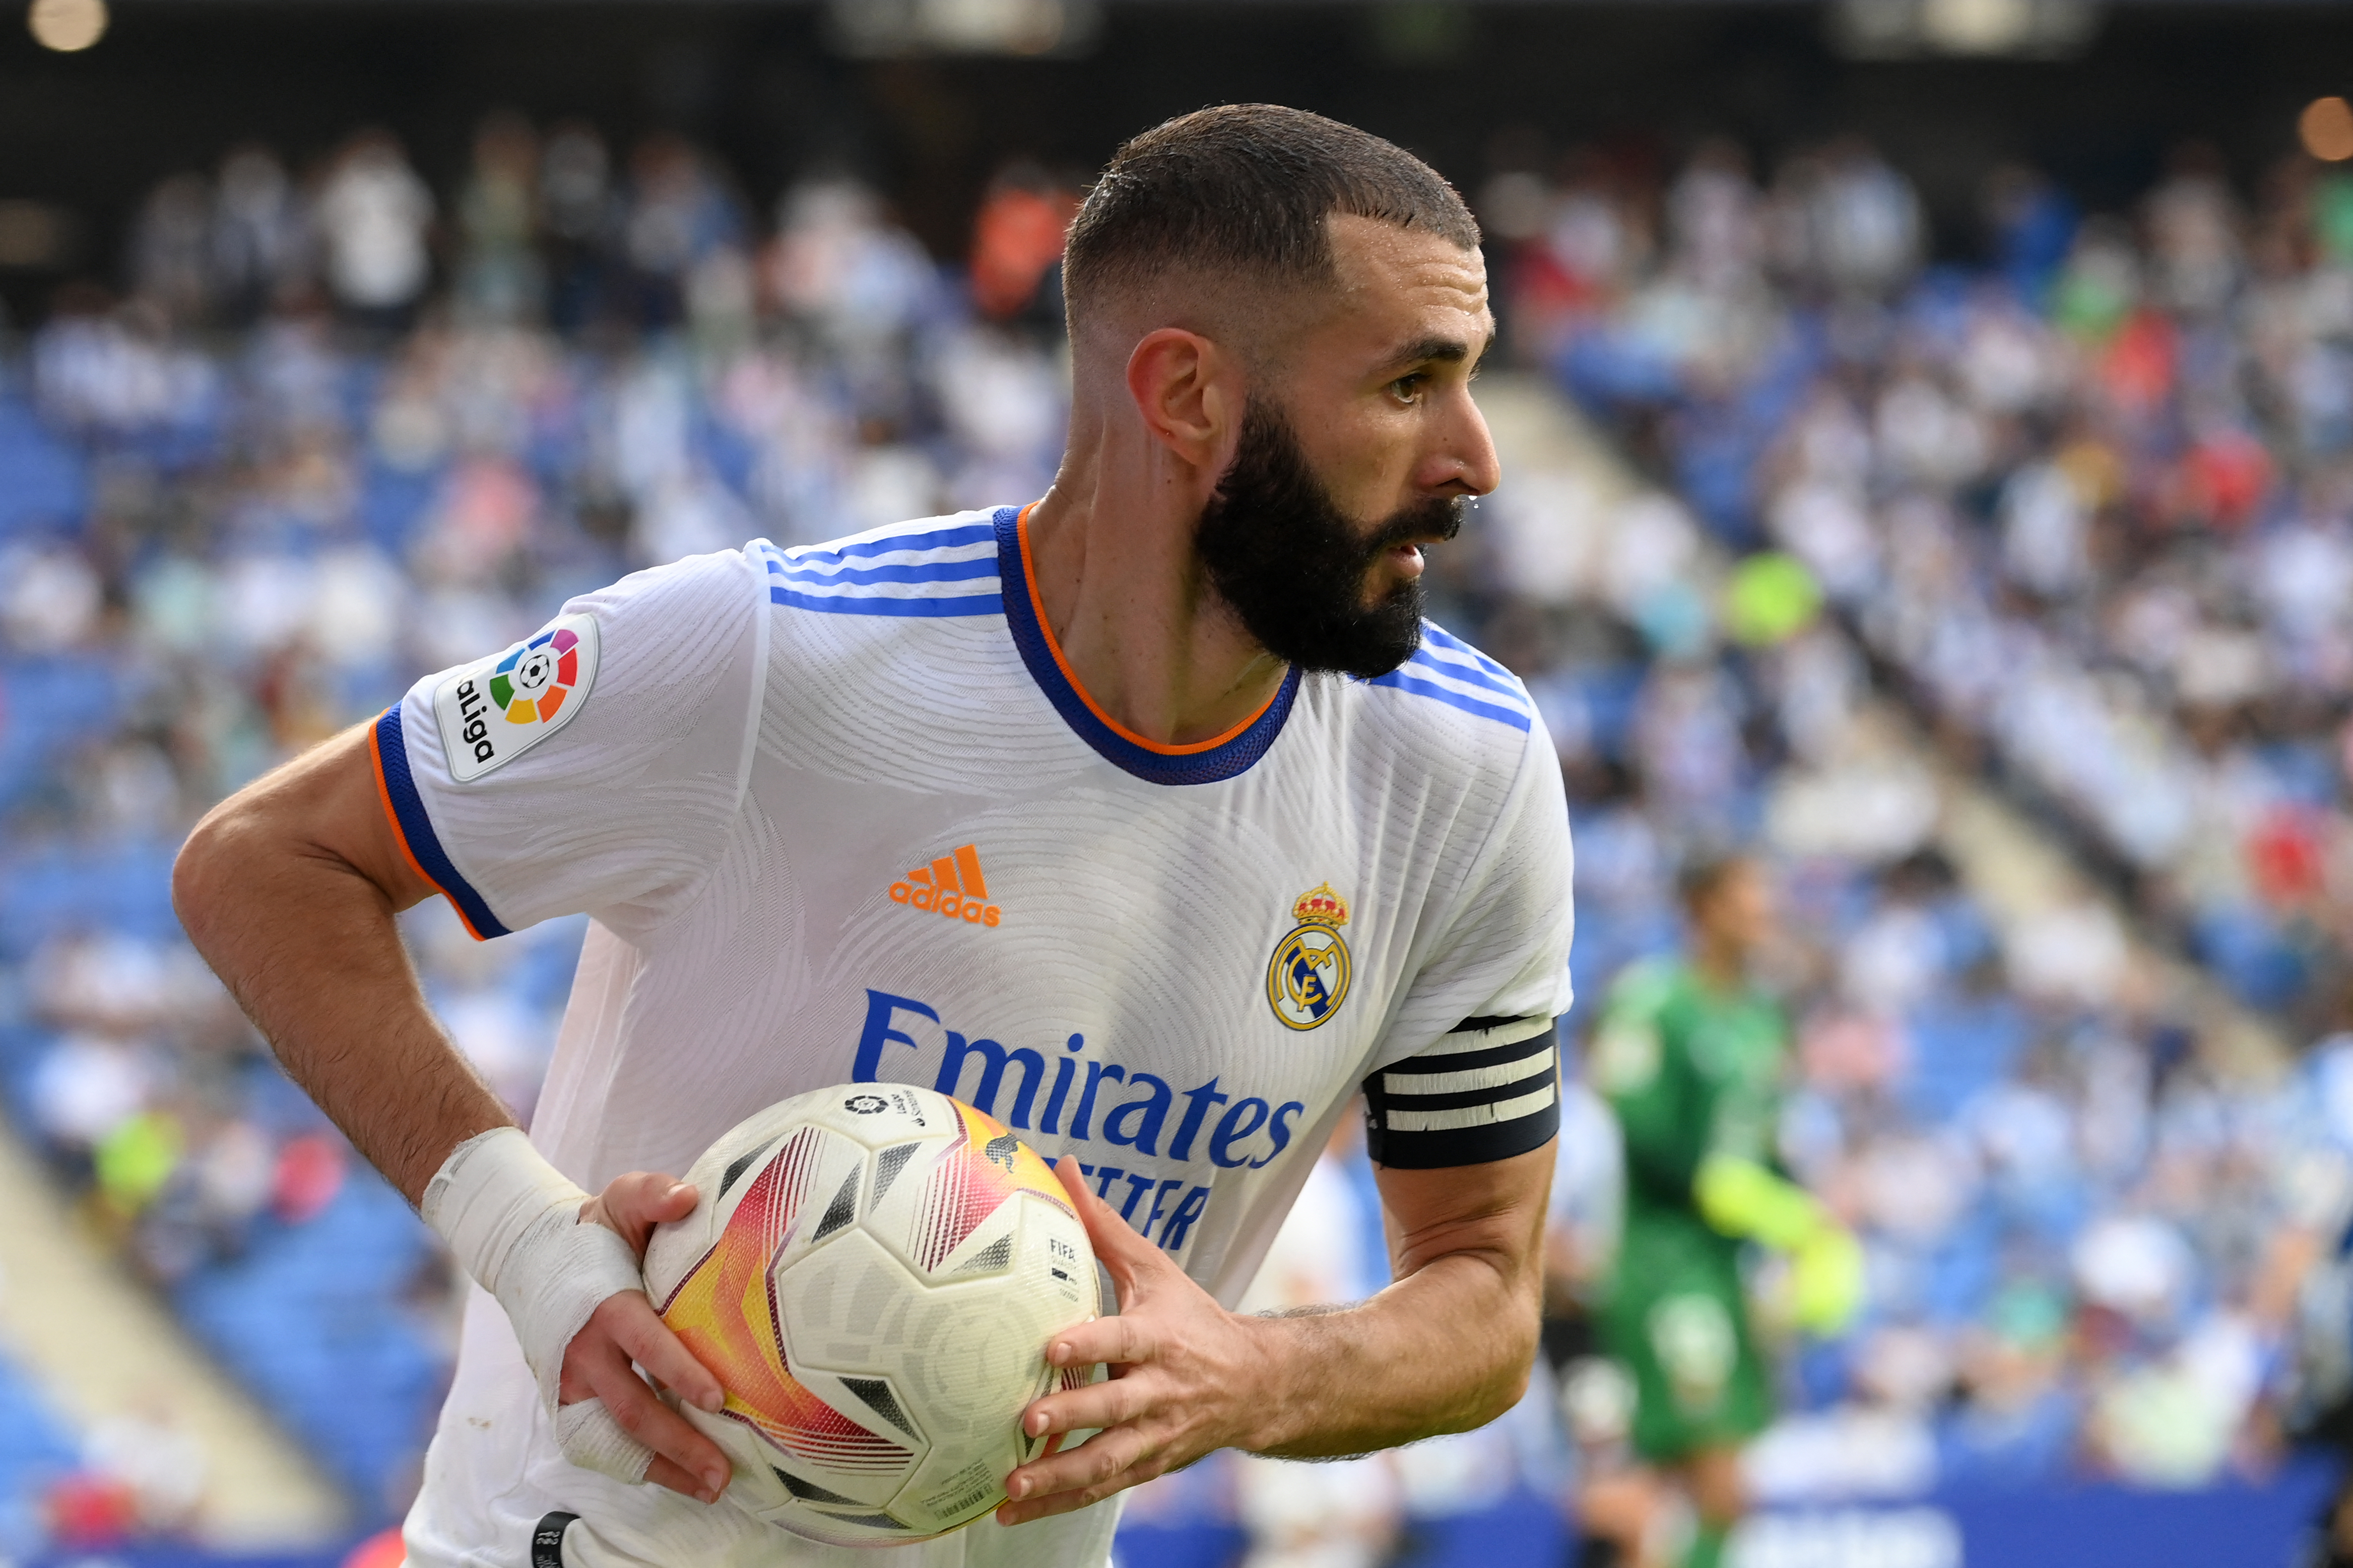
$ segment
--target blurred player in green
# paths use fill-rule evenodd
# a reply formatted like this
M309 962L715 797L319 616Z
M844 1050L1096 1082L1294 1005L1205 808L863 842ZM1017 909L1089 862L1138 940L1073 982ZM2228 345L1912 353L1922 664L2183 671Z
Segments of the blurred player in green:
M1697 1517L1681 1568L1717 1568L1728 1532L1746 1507L1738 1455L1772 1415L1769 1383L1743 1291L1742 1251L1752 1243L1787 1258L1785 1308L1795 1327L1834 1332L1860 1305L1862 1258L1857 1242L1817 1201L1778 1172L1774 1146L1789 1030L1780 1007L1756 984L1751 968L1777 918L1770 886L1756 860L1734 856L1692 866L1682 880L1692 942L1688 962L1637 964L1614 984L1592 1048L1591 1079L1616 1116L1623 1136L1626 1185L1622 1242L1599 1314L1603 1346L1631 1373L1637 1397L1630 1437L1637 1454L1678 1482Z

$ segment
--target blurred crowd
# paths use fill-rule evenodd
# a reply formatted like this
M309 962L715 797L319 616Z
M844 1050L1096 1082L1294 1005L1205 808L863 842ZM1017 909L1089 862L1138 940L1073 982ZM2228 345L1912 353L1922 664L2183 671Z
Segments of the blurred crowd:
M2089 216L2029 169L1998 170L1983 192L1984 266L1924 268L1926 218L1909 183L1865 146L1850 141L1790 157L1762 184L1736 149L1711 144L1664 182L1600 158L1572 159L1556 184L1520 171L1492 190L1516 240L1513 283L1525 344L1621 427L1720 538L1793 556L1959 755L1996 768L2070 828L2169 938L2185 944L2252 1005L2292 1013L2306 1033L2327 1027L2343 992L2349 837L2343 708L2353 689L2353 175L2297 155L2280 163L2246 201L2209 148L2185 144L2132 211Z
M2349 888L2345 700L2352 692L2353 177L2300 158L2269 172L2250 205L2208 149L2186 146L2129 213L2088 216L2033 171L2004 168L1986 184L1982 265L1929 267L1927 214L1907 178L1858 140L1797 151L1762 179L1739 148L1711 142L1670 172L1636 156L1510 147L1478 204L1499 256L1514 347L1573 394L1659 489L1610 503L1569 483L1504 496L1486 643L1546 697L1577 804L1580 995L1634 952L1674 943L1669 876L1681 850L1755 837L1775 848L1792 911L1783 981L1798 1023L1799 1074L1779 1141L1788 1166L1863 1231L1873 1305L1854 1333L1792 1357L1787 1417L1750 1456L1760 1494L1792 1500L2088 1475L2177 1487L2264 1470L2295 1412L2298 1281L2345 1224L2353 1137L2341 960ZM2081 897L2005 922L1972 892L1934 833L1939 770L1993 784L2053 830L2092 873ZM2135 948L2116 908L2277 1025L2292 1050L2250 1049ZM1883 700L1926 741L1906 762L1871 743ZM1605 1463L1615 1406L1604 1378L1580 1404ZM1662 561L1716 560L1712 590Z
M449 1276L411 1215L278 1071L173 922L167 868L180 837L206 806L286 756L394 701L416 676L507 645L573 595L647 565L762 536L789 543L1043 490L1060 449L1064 402L1056 260L1074 198L1032 169L1010 168L985 197L968 256L936 262L860 182L813 174L757 213L711 156L676 137L652 137L619 157L587 126L486 120L462 180L437 193L382 132L363 132L300 181L261 146L159 184L137 218L120 296L80 283L0 366L0 1044L9 1108L80 1193L87 1214L375 1516L404 1505L448 1363ZM527 1117L567 990L583 925L575 919L478 946L437 900L404 919L435 1008L500 1093ZM173 1524L188 1505L52 1466L51 1528L83 1543Z
M1674 870L1694 848L1765 845L1791 917L1776 970L1799 1032L1783 1156L1865 1235L1873 1306L1853 1334L1791 1356L1788 1416L1752 1456L1765 1496L1816 1500L2101 1474L2178 1486L2260 1468L2275 1450L2296 1281L2353 1191L2353 1037L2328 1039L2346 854L2340 686L2353 681L2353 535L2338 454L2353 442L2353 183L2300 164L2273 175L2253 211L2194 148L2131 216L2085 219L2047 181L2010 170L1989 186L1990 264L1929 269L1924 210L1904 176L1857 142L1796 155L1761 184L1736 149L1710 143L1668 180L1628 158L1517 159L1480 192L1516 352L1559 378L1657 483L1614 487L1588 462L1525 466L1432 567L1436 616L1525 675L1561 749L1577 838L1576 981L1588 1018L1619 968L1679 942ZM449 1278L410 1215L287 1084L175 931L165 882L172 849L201 810L281 758L392 701L416 676L511 642L575 593L644 565L763 535L786 544L1042 491L1059 451L1065 395L1055 262L1074 195L1034 167L1008 167L983 199L964 255L934 258L867 184L818 170L759 208L709 153L671 136L617 151L591 127L491 117L461 175L438 190L378 131L298 174L259 145L158 184L136 221L119 292L77 285L0 370L0 1089L102 1229L375 1516L403 1504L447 1365ZM1226 1511L1251 1529L1259 1563L1377 1562L1420 1519L1620 1463L1626 1401L1605 1366L1574 1357L1496 1434L1350 1468L1200 1467L1138 1500L1139 1521ZM1997 919L1942 838L1938 766L1994 777L2038 805L2156 926L2311 1047L2288 1061L2232 1050L2142 961L2101 899ZM406 919L430 995L459 1044L526 1115L568 983L579 921L475 945L437 900ZM1359 1155L1333 1151L1260 1287L1272 1304L1368 1291L1386 1276ZM1574 1089L1557 1194L1555 1307L1572 1319L1607 1270L1615 1164L1606 1111ZM60 1478L47 1528L88 1539L172 1525L187 1505L123 1482L111 1512L88 1505L102 1456ZM1936 751L1891 749L1875 712L1887 697L1913 705Z

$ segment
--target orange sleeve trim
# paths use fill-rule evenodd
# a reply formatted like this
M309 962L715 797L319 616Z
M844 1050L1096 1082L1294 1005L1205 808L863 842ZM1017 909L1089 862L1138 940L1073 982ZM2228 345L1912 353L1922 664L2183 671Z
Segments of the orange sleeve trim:
M368 731L368 750L379 802L403 858L418 878L441 895L473 940L480 942L488 940L475 926L455 897L419 863L403 828L391 793L383 761L379 723L372 721Z

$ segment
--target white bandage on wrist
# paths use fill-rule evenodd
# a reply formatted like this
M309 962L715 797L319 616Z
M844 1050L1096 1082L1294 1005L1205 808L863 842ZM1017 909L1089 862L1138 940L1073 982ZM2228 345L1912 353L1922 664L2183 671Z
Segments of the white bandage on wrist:
M472 1278L497 1299L512 1326L565 1456L573 1462L632 1483L641 1481L653 1455L594 1399L558 1407L560 1374L566 1349L605 1299L643 1287L638 1263L620 1237L604 1225L578 1223L587 1194L548 1163L520 1130L508 1126L480 1134L459 1145L429 1182L420 1206L421 1215Z

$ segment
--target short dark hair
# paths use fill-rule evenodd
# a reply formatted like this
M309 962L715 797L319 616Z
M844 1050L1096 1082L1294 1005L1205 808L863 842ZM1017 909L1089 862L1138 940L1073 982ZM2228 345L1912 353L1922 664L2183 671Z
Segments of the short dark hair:
M1180 268L1294 286L1311 286L1337 277L1325 222L1333 213L1356 216L1433 233L1466 249L1480 244L1478 226L1458 193L1429 165L1382 138L1311 112L1269 103L1209 107L1166 121L1124 143L1098 179L1068 234L1064 287L1074 330L1092 300Z
M1707 847L1692 851L1680 868L1677 878L1677 889L1685 910L1695 913L1715 895L1735 875L1755 868L1757 864L1753 855L1736 848Z

